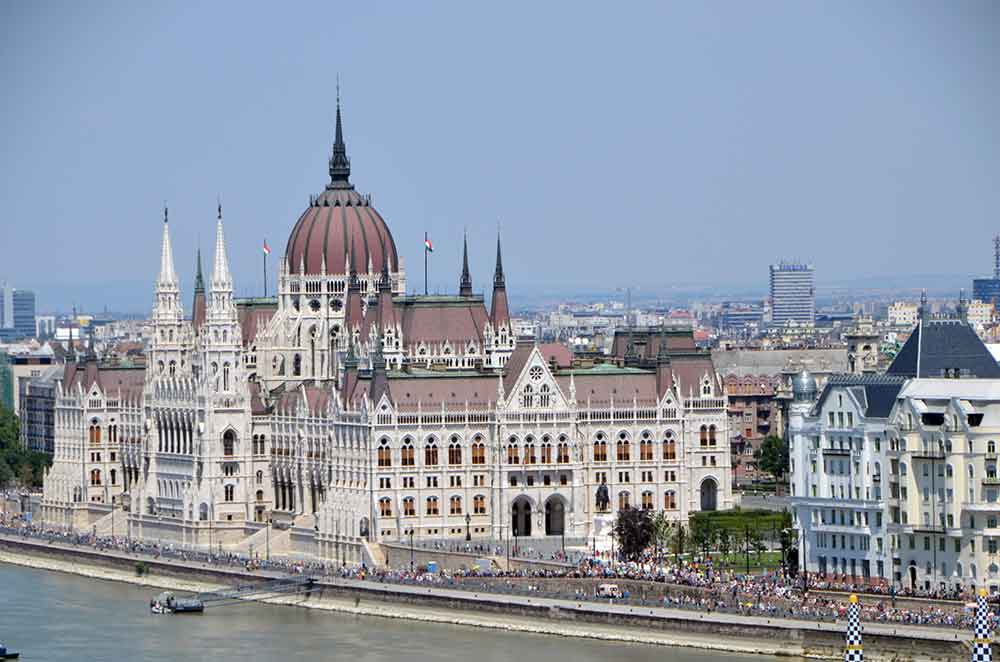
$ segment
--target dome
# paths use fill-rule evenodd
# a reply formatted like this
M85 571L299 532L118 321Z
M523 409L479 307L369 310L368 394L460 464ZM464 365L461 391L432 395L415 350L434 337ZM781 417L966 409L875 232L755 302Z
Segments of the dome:
M302 268L305 274L317 275L322 272L325 259L326 273L332 275L345 274L348 258L351 264L346 271L354 270L359 273L369 273L369 264L373 273L381 272L386 261L389 272L398 271L398 261L395 243L384 220L371 204L370 197L357 194L349 180L350 164L343 139L340 105L338 100L336 120L336 136L329 164L330 181L324 192L310 200L310 205L299 218L289 237L285 252L289 273L299 273Z
M389 271L398 271L397 252L393 238L384 220L367 199L352 189L327 188L301 215L290 234L285 252L290 272L297 273L304 265L304 274L320 275L325 260L327 274L344 274L348 258L352 259L350 267L358 273L367 273L370 265L375 273L380 273L387 258Z
M814 400L817 392L817 385L815 379L808 371L804 370L795 376L792 383L793 397L796 402L805 402Z

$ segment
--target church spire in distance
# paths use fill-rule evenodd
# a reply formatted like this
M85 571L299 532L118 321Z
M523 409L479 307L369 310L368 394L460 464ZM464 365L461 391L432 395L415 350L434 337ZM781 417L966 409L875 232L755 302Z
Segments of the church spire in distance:
M343 136L340 97L339 75L338 77L337 88L335 140L329 164L330 183L327 188L350 188L349 178L350 174L350 162L346 152L346 147Z

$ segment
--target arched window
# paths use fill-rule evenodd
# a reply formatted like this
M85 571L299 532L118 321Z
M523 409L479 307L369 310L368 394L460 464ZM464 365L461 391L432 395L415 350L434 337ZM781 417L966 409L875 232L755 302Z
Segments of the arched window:
M618 507L619 511L626 510L630 507L630 494L625 491L621 491L618 496Z
M118 483L116 482L117 476L116 469L111 469L110 472L110 479L111 485L115 485Z
M293 376L301 376L301 354L296 353L293 358Z
M641 496L641 504L643 510L652 510L654 507L654 502L653 493L650 491L644 491Z
M173 378L176 374L176 361L171 360L168 365L168 375Z
M672 431L666 431L663 442L663 460L676 460L676 443Z
M716 446L717 442L716 437L716 427L714 424L709 426L709 446Z
M653 461L653 443L651 438L649 432L643 431L640 442L640 461Z
M568 443L566 443L565 439L561 437L557 449L557 462L561 464L569 463L570 459L570 452Z
M993 454L991 453L996 453L996 444L994 440L990 440L987 444L987 452Z
M522 406L525 408L529 408L533 407L534 402L533 395L533 387L529 384L524 386L522 397Z
M379 500L379 508L381 517L392 517L392 510L391 499L387 497L384 497Z
M435 441L432 439L426 442L425 447L425 460L424 462L425 466L436 466L438 463L438 450Z
M552 444L547 436L543 438L541 446L541 463L546 464L552 463Z
M452 442L449 446L448 456L449 458L449 465L462 465L462 447L457 437L453 437Z
M405 439L401 451L401 466L415 466L415 454L411 439Z
M256 501L260 502L264 500L264 491L262 490L257 490L255 494Z
M416 517L415 502L413 497L404 497L403 502L403 515L406 517Z
M672 490L669 490L664 493L664 510L673 510L677 509L676 492Z
M438 498L433 496L426 499L426 515L435 516L439 514Z
M229 457L234 455L236 438L234 430L228 429L223 436L223 455Z
M230 365L227 361L223 366L223 390L229 391L230 387Z
M391 450L387 439L383 439L380 444L377 451L377 465L380 467L391 467Z
M90 473L90 482L92 486L97 486L101 485L101 477L99 469L93 469Z
M475 465L483 465L486 463L485 452L485 444L478 440L473 443L472 450L472 463Z
M627 437L622 432L616 444L616 459L619 461L630 461L630 443Z
M701 425L700 430L700 445L704 447L708 445L708 429L706 425Z
M519 464L519 450L516 438L511 437L507 447L507 464Z
M551 398L550 388L548 384L543 384L539 389L539 407L549 407Z
M262 484L263 482L263 471L259 469L256 473L256 483L258 484Z
M600 433L593 445L593 454L595 462L607 462L607 444L602 435Z
M537 461L535 444L533 439L529 437L526 441L524 449L524 464L535 464Z
M473 500L474 502L474 514L481 515L486 513L486 501L484 495L476 495Z
M450 498L449 511L450 515L458 515L462 514L462 508L461 497L457 495Z

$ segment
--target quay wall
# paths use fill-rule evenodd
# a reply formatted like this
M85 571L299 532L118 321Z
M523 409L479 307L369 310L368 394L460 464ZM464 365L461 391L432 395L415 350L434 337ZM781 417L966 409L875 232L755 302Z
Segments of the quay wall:
M450 617L422 619L516 630L515 624L523 622L539 625L533 632L663 644L822 659L843 659L843 625L755 617L735 618L719 614L663 610L563 601L557 604L544 599L450 590L429 586L409 586L335 579L323 580L309 599L340 604L380 605L380 615L420 619L422 615L454 614ZM866 624L865 651L866 659L899 662L962 661L969 659L968 633L941 630L896 632L891 626ZM89 566L112 569L134 575L137 558L90 548L49 545L38 541L0 536L0 549L29 558L56 560L74 567ZM179 580L229 584L259 581L264 575L231 568L182 563L170 560L143 559L152 574ZM303 606L308 604L273 600Z

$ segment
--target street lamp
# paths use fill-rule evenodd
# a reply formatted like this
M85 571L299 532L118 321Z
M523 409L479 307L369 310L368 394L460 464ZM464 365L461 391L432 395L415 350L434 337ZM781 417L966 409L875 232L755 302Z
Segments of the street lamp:
M465 517L466 527L467 528L465 541L471 541L470 525L471 521L471 515L467 512Z
M414 552L414 530L412 527L409 529L411 560L410 558L411 573L415 571Z

